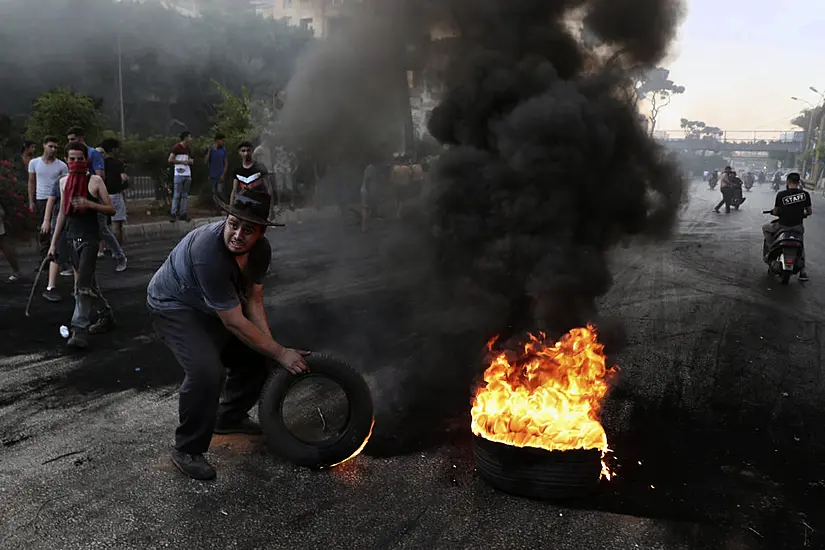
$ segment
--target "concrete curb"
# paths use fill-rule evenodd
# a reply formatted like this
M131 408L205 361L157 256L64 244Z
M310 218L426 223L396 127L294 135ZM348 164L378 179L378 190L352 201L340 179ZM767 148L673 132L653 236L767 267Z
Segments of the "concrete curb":
M124 227L124 234L127 250L130 243L143 242L156 239L182 237L194 229L202 225L222 220L223 216L200 218L193 219L188 222L179 221L171 224L167 219L161 221L130 225L127 223ZM280 220L287 225L315 219L325 219L338 215L338 207L328 207L320 209L302 209L294 211L286 211L280 216ZM37 236L33 235L31 239L24 241L15 241L15 246L19 252L36 252L40 249Z

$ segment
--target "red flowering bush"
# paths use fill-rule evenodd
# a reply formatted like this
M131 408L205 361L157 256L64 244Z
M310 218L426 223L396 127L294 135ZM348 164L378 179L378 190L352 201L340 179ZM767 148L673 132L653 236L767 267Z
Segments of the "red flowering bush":
M5 223L7 232L12 236L24 236L36 230L38 223L36 213L29 210L27 202L27 182L18 182L11 163L7 161L0 161L0 206L3 210L3 219Z

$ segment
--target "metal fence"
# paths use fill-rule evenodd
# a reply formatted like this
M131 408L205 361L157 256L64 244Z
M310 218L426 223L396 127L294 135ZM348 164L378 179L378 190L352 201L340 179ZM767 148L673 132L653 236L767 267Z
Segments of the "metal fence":
M157 188L155 179L148 176L129 177L129 186L125 193L126 199L156 199L156 190Z

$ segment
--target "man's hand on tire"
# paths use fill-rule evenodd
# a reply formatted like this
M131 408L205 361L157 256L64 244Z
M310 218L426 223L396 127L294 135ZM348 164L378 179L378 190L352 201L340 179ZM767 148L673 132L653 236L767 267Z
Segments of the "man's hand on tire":
M309 371L309 368L304 357L310 355L311 352L287 348L284 349L280 356L277 360L280 365L293 375L297 375Z

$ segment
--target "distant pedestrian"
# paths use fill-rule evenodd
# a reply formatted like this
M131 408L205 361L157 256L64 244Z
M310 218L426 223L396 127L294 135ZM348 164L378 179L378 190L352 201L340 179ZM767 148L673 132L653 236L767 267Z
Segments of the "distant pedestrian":
M266 184L267 170L263 165L255 161L253 157L253 147L251 141L244 141L239 144L238 149L241 159L241 166L237 168L233 171L233 185L230 197L230 203L234 203L236 195L241 191L246 191L252 189L262 192L266 191L272 199L272 195Z
M77 126L70 128L67 132L67 142L72 143L78 142L87 146L87 154L89 169L89 173L103 178L105 167L103 156L97 149L89 146L86 142L86 131L81 127Z
M48 136L43 139L43 155L31 160L28 167L28 188L30 209L36 212L38 221L40 225L40 234L39 239L41 260L46 257L51 243L51 233L55 225L57 211L53 207L55 199L52 199L52 207L49 208L50 198L57 196L57 191L60 178L68 174L68 166L61 160L57 158L58 144L58 137ZM61 299L56 290L56 281L59 270L59 264L51 262L49 268L49 282L43 295L45 299L55 302ZM69 261L64 252L63 261Z
M187 213L189 191L192 183L191 167L194 163L191 155L190 146L192 139L190 131L185 131L180 134L180 138L179 142L175 144L168 158L168 163L174 166L173 195L170 217L170 222L175 222L179 219L185 222L190 220Z
M275 174L275 191L279 207L282 202L288 200L290 209L294 211L296 204L296 197L297 191L294 181L294 175L297 170L297 164L295 156L282 145L279 145L274 148L273 163L273 170Z
M127 220L127 207L124 192L128 185L128 177L124 165L117 156L119 151L120 143L117 139L111 138L103 140L102 147L104 151L105 173L104 181L116 212L111 218L113 232L119 246L120 250L115 252L117 262L116 271L121 272L127 268L127 259L122 250L123 242L123 225Z
M207 150L205 161L209 171L209 177L212 188L212 194L224 200L224 188L228 167L228 156L225 144L225 136L220 133L216 133L214 145L210 146Z

